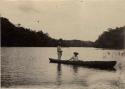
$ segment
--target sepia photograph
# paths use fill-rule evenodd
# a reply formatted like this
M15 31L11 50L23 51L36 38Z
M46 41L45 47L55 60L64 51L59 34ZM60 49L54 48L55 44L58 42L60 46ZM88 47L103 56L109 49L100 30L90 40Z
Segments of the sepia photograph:
M0 0L0 35L1 45L0 49L1 63L1 88L4 89L125 89L125 0Z

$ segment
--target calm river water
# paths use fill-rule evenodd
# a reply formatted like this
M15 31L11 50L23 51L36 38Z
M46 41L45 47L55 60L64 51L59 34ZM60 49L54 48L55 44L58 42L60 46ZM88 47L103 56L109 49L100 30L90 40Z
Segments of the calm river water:
M115 66L116 70L117 71L111 71L95 69L90 68L92 69L82 67L78 67L66 65L61 64L61 65L50 63L48 57L57 58L57 55L56 48L38 47L4 47L2 48L1 49L1 57L2 55L1 62L1 73L2 87L17 88L27 88L48 89L125 89L125 56L120 54L124 51L122 50L106 50L94 48L86 48L82 47L77 48L75 47L63 48L63 55L62 59L68 59L72 56L74 51L80 52L79 53L79 59L84 60L115 60L119 63Z

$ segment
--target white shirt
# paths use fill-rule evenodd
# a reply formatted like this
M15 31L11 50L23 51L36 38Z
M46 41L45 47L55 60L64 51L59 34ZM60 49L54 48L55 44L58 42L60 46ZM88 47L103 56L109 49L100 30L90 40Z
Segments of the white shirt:
M78 59L79 61L78 56L74 56L72 57L68 60L78 61Z
M57 52L62 52L61 46L57 46Z

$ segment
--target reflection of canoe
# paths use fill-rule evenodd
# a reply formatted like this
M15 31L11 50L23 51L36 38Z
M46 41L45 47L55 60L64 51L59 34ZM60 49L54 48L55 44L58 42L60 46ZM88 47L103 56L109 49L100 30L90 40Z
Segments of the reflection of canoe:
M91 68L95 68L104 69L110 69L108 70L113 69L114 69L115 64L116 66L116 61L80 61L82 60L76 61L62 60L55 59L51 58L49 58L50 62L52 63L56 63L67 64L72 65L83 66Z

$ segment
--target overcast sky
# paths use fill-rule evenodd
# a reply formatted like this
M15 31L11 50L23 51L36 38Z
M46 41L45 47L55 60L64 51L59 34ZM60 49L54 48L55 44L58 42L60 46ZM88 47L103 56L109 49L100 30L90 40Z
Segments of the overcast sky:
M27 28L30 28L34 30L42 30L45 32L49 33L50 36L54 38L73 39L88 40L95 41L101 33L109 28L113 28L123 26L125 25L125 0L1 0L0 3L0 12L1 16L8 18L12 22L15 24L21 23L20 24L23 26Z

